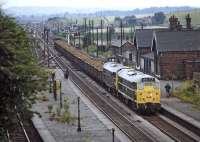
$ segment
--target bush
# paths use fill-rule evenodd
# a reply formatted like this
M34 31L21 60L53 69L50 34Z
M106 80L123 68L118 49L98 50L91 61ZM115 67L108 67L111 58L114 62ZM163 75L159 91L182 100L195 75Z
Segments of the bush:
M196 108L200 109L200 96L197 91L196 93L195 91L195 87L194 89L193 82L191 81L187 81L185 82L174 92L174 96L178 97L180 99L185 102L193 104Z

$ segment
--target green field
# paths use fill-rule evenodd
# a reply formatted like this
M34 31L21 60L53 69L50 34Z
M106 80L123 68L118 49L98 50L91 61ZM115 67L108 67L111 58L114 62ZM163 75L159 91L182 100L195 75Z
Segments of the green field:
M196 28L198 27L199 29L200 25L200 9L196 9L190 12L180 12L172 13L168 14L166 20L165 24L168 24L168 20L170 16L174 14L177 18L178 17L179 20L184 27L186 24L185 18L186 14L188 14L189 13L192 19L192 26Z

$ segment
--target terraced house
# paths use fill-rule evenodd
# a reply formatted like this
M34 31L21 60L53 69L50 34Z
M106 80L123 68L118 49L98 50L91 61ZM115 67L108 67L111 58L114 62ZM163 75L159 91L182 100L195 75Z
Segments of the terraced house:
M155 75L161 78L162 79L188 79L192 78L194 72L200 72L200 30L195 30L191 29L191 25L187 23L187 27L184 29L177 29L175 28L167 30L158 30L153 32L153 37L152 41L151 52L148 53L141 56L140 61L140 70L146 73ZM175 22L175 24L180 24L179 22ZM170 27L177 27L175 26L171 26L170 24ZM176 26L180 28L180 25Z

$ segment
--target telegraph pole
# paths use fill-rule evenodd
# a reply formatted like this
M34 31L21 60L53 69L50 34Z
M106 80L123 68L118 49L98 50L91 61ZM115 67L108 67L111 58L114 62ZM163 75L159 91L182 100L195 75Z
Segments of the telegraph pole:
M88 37L89 42L88 42L90 46L91 44L91 20L89 20L89 39Z
M85 17L84 20L85 30L85 34L87 30L87 19Z
M43 42L44 46L43 44L44 48L44 61L45 59L46 53L45 55L46 49L45 50L46 43L45 45L46 37L46 27L44 25L43 34Z
M79 47L81 50L80 41L80 30L78 34L79 42Z
M123 33L123 41L125 39L124 26L125 25L122 25Z
M122 35L123 29L122 31L123 26L122 23L122 19L120 23L121 33L121 42L120 53L122 56Z
M111 45L112 35L111 28L109 26L109 43L110 41L109 45ZM114 28L114 27L113 26L113 28ZM110 49L110 46L109 47Z
M131 24L131 35L130 36L132 44L133 42L133 26Z
M101 48L103 45L103 20L101 18Z
M47 39L47 55L48 61L47 59L48 64L48 68L50 66L49 57L49 29L46 30L47 37L46 35Z
M98 58L98 26L97 29L97 47L96 51L97 51L96 55Z
M75 32L74 35L74 39L73 37L74 41L74 46L75 48L75 43L76 39Z
M109 27L107 25L107 32L106 36L107 42L107 49L109 45Z
M92 42L94 45L94 20L92 20L92 36L93 42Z

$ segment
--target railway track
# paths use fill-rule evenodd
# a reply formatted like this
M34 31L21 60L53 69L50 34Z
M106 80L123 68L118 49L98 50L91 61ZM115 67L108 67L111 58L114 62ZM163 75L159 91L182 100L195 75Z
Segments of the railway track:
M178 129L174 126L170 124L158 116L156 115L154 116L143 116L144 120L145 119L156 127L160 130L165 134L169 136L172 139L177 142L194 142L198 141L196 140L190 136Z
M109 118L121 131L125 134L134 142L151 142L155 141L152 137L145 132L135 126L136 125L132 122L121 113L114 107L110 104L108 103L98 95L98 93L94 90L76 73L76 68L75 71L67 66L66 65L59 56L57 56L51 51L52 56L56 57L54 59L54 60L61 70L65 71L66 68L69 68L71 79L78 87L83 93L83 94L87 96L93 104Z
M18 122L13 125L12 128L7 131L7 137L9 142L43 142L39 135L37 131L34 127L30 120L25 120L27 121L23 122L18 112L16 116Z

